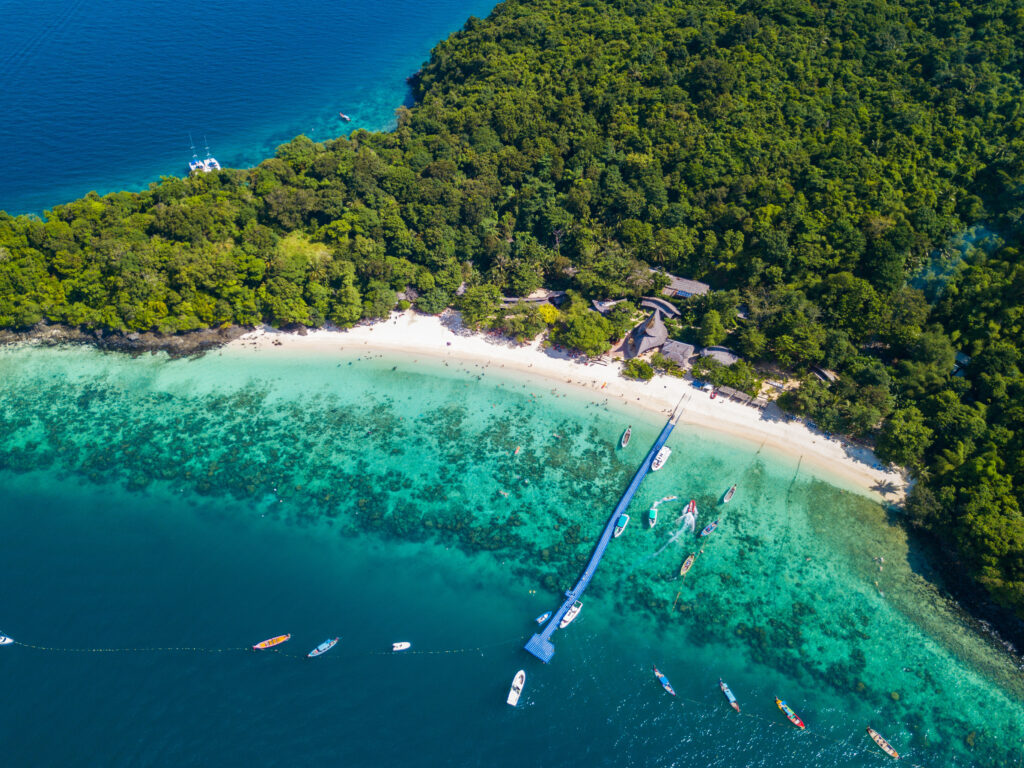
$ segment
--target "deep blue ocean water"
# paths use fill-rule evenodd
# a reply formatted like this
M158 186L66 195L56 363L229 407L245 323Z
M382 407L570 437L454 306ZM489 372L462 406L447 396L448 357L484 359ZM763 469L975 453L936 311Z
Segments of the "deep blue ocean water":
M144 188L160 176L187 173L190 131L202 155L204 137L224 167L246 167L272 155L276 146L301 133L321 141L357 128L386 129L393 123L395 109L410 98L405 78L420 67L435 44L461 27L470 15L487 16L494 0L300 0L286 3L263 0L166 0L90 2L75 0L30 3L0 0L0 82L4 95L4 119L0 121L0 209L10 213L37 212L88 193ZM342 124L337 112L346 112L353 122Z

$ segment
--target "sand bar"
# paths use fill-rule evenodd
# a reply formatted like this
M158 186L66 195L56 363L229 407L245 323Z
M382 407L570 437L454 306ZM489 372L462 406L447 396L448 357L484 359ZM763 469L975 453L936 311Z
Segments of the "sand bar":
M624 378L616 361L605 365L543 347L539 339L527 345L517 345L502 337L468 332L462 328L456 312L439 317L419 314L410 310L374 324L364 324L344 331L321 329L300 335L267 328L256 330L230 343L227 349L256 351L268 353L301 351L321 355L359 350L397 353L483 365L548 379L562 387L588 390L590 394L667 416L683 397L688 397L680 423L695 425L802 459L801 466L822 479L890 503L900 503L909 484L903 473L883 468L871 450L835 437L829 438L799 420L788 420L774 405L762 410L699 391L691 380L659 375L647 383Z

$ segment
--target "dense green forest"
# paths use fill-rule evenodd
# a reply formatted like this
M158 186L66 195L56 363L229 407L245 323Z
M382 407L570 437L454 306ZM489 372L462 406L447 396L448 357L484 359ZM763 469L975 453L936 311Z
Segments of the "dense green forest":
M437 46L415 83L416 107L399 110L395 132L359 132L321 145L299 136L256 168L163 179L144 192L88 197L50 210L44 218L0 216L0 326L24 329L43 321L91 328L172 333L231 324L339 325L387 315L402 295L426 313L460 305L468 321L525 338L550 327L553 339L593 354L629 325L628 311L605 319L587 308L589 298L636 298L654 287L649 266L704 280L717 290L682 305L687 333L727 342L752 361L772 363L800 375L816 364L840 373L831 386L810 378L784 404L830 431L876 437L882 457L912 467L919 481L908 503L909 519L939 536L998 601L1024 615L1024 329L1024 232L1024 7L1008 0L943 3L909 0L720 2L716 0L509 0ZM524 296L541 285L573 291L562 312L523 305L498 310L499 296ZM957 351L971 358L960 375L952 376Z

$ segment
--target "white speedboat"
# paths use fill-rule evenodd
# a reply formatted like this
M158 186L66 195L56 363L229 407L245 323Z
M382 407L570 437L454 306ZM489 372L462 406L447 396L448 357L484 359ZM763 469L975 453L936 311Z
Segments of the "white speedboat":
M515 676L510 689L507 699L507 703L513 707L517 705L523 689L526 675L524 670L519 670Z
M651 467L652 471L660 470L671 455L671 449L664 445L659 451L652 462Z
M628 514L621 514L616 523L613 533L613 537L618 537L622 534L629 522L630 518Z
M0 646L13 644L15 641L11 638L7 636L0 634Z
M562 629L569 625L578 615L582 608L582 602L577 600L570 609L566 613L560 621L559 628Z
M399 651L403 651L409 649L411 646L411 642L399 642L393 643L392 650L396 652Z

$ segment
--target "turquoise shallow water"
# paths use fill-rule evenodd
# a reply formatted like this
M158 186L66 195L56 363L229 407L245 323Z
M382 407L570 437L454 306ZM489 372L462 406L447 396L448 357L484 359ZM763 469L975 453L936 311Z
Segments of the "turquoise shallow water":
M513 765L526 754L546 765L867 766L885 764L863 732L868 723L883 732L912 765L1016 765L1024 712L1020 668L958 615L926 578L931 575L880 506L809 476L795 460L689 428L676 429L670 465L644 482L628 530L610 547L576 624L555 636L556 657L545 667L521 650L535 615L554 607L575 578L617 497L662 425L657 418L554 392L542 381L497 375L493 369L344 353L323 359L233 351L191 360L105 355L85 348L0 351L0 479L2 483L0 629L29 645L0 648L0 673L17 710L0 722L0 737L15 765L314 765L336 760L358 765ZM692 496L701 507L700 523L722 520L685 582L676 577L694 539L669 540L679 507ZM236 649L281 632L294 633L285 654L254 654ZM526 692L517 711L503 704L508 684L519 667L528 670ZM784 722L773 704L777 693L809 724L802 734ZM210 651L60 652L48 648L198 648ZM323 659L306 661L304 652L336 633L343 641ZM671 494L654 531L640 524L651 501ZM743 717L729 711L716 686L726 678L743 705ZM650 674L652 662L670 677L680 697L667 698ZM409 640L420 653L396 657L386 651L394 640ZM634 424L634 440L624 453L614 444L626 422ZM716 501L732 481L741 487L725 508ZM68 738L52 739L54 721Z

